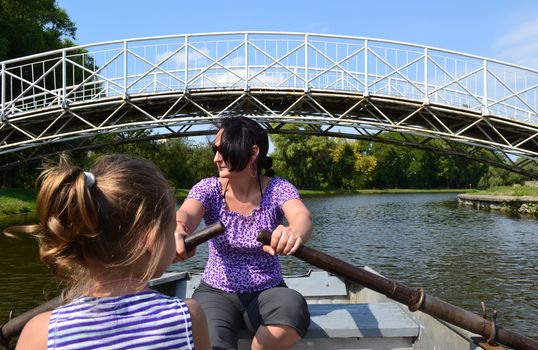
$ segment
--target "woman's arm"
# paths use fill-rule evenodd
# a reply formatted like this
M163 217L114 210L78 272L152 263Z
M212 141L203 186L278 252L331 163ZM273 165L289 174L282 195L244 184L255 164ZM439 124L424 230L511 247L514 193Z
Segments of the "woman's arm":
M38 350L43 349L47 349L48 335L48 325L51 313L52 312L48 311L37 315L30 320L25 326L22 331L17 343L16 348L17 350L36 349Z
M271 246L264 246L263 250L272 255L279 254L291 255L299 248L301 244L305 243L310 239L312 228L312 222L310 213L304 204L300 199L290 199L283 204L282 208L284 215L289 223L288 227L280 225L273 231L271 241Z
M183 261L193 256L195 253L194 249L187 254L184 243L184 237L193 232L200 222L204 214L204 209L201 203L195 199L187 198L176 213L176 228L175 232L176 250L176 261Z
M207 350L211 349L211 346L209 338L207 322L205 316L204 312L197 301L193 299L185 299L185 302L188 306L191 317L193 338L194 344L196 349L207 349Z

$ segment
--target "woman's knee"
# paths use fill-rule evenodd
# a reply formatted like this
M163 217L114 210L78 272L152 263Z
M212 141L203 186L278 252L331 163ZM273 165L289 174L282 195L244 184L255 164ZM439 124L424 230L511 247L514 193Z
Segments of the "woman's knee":
M276 349L280 350L287 349L291 349L296 343L300 341L301 337L297 331L297 330L290 326L284 325L261 325L258 329L253 339L252 348L255 349Z
M286 288L276 288L268 293L264 293L259 299L258 310L260 316L259 325L286 326L293 330L301 336L305 335L310 323L310 316L307 304L304 298L301 294L294 290Z

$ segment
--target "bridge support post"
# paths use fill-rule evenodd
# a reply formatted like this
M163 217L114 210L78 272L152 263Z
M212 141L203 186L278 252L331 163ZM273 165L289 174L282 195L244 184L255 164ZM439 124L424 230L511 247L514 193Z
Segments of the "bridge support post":
M124 101L129 99L128 92L128 46L127 41L126 39L123 43L123 85L124 85L123 97Z
M425 47L424 50L424 90L425 88L424 95L424 103L422 103L426 106L429 105L429 97L428 68L428 59L429 61L428 54L428 47Z
M248 33L245 33L244 38L244 52L245 58L244 71L245 69L244 76L245 82L244 87L244 91L247 92L250 90L249 64L248 47L249 40L248 35Z
M482 116L487 116L491 113L489 113L488 102L488 91L487 76L488 70L487 63L487 59L483 59L483 87L484 93L483 91L482 108Z
M308 34L305 34L304 41L305 39L304 47L305 45L305 65L304 70L305 78L304 93L308 93L310 89L309 80L309 59L308 55L309 47L309 38Z
M365 64L364 73L364 90L363 97L368 99L369 95L369 88L368 67L368 56L369 52L368 43L368 39L364 39L364 66Z

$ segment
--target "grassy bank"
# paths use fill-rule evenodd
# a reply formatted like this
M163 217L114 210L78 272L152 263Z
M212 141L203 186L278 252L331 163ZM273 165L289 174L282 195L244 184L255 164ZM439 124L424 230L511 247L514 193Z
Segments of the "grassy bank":
M505 186L493 187L488 189L482 190L472 190L467 192L468 194L479 195L509 196L527 196L538 197L538 187L525 186L521 186L515 185L517 186Z
M17 214L33 212L35 209L35 199L37 194L35 190L25 189L0 189L0 216L5 216Z
M479 199L475 199L480 197L472 197L468 199L466 205L477 207L481 209L491 209L498 210L503 213L512 216L517 216L521 215L534 217L538 219L538 205L535 200L538 199L538 187L524 186L514 185L516 186L504 186L494 187L484 190L473 190L466 193L473 196L490 196L502 198L502 203L488 204L488 197L482 197L483 202L481 204Z
M0 216L7 216L19 214L30 213L35 211L35 200L37 195L37 191L28 189L0 189ZM180 189L176 191L176 196L179 202L184 200L188 193L188 189Z

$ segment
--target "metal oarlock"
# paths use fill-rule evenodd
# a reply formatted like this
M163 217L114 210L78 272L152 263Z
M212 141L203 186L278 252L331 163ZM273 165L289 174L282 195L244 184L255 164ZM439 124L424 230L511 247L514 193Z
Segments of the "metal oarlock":
M505 348L501 346L494 341L497 334L497 327L496 322L497 314L497 310L493 308L492 317L490 321L491 323L491 328L489 337L486 339L483 337L478 337L474 339L475 343L484 349L489 350L504 350ZM482 317L487 320L488 319L487 310L485 303L482 300L481 304L482 312Z
M494 340L496 336L497 330L496 320L497 316L497 310L493 308L493 312L491 322L491 328L490 335L487 340L486 342L491 345L495 345ZM487 320L488 319L487 314L487 309L485 304L482 300L481 304L482 308L482 314L483 318Z
M423 288L418 288L417 291L419 295L418 299L415 304L408 306L409 310L413 312L417 311L420 309L424 302L425 293Z

